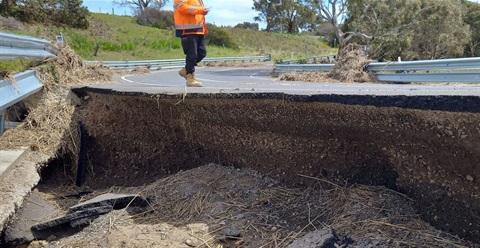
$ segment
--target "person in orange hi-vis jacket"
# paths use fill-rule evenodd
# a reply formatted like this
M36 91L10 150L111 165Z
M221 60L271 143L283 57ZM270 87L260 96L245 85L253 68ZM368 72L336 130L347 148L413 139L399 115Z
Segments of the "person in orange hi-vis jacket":
M204 85L195 79L195 67L206 55L206 42L205 35L209 33L206 25L205 16L209 13L210 9L209 8L205 8L202 0L174 0L174 17L176 36L182 38L182 45L186 59L186 66L179 71L179 75L186 79L186 85L189 87L201 87Z

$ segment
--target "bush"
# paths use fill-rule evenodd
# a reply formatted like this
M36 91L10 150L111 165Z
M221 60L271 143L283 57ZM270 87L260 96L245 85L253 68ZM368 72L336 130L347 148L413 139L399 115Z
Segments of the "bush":
M0 27L5 30L22 30L22 31L26 30L26 29L22 22L21 22L17 20L13 17L6 17L0 16Z
M284 63L283 59L279 58L281 59L274 59L274 63L277 64L283 64Z
M242 28L242 29L258 31L259 29L259 25L258 23L242 22L244 23L240 23L235 26L235 28Z
M8 9L8 13L3 14L14 17L24 22L31 22L29 23L37 22L47 24L51 24L64 25L75 28L81 28L85 29L88 28L89 24L87 19L89 14L88 9L85 7L81 6L83 0L26 0L22 5L15 5Z
M57 18L54 20L55 22L65 24L71 27L78 28L86 29L89 27L89 23L87 19L89 14L88 8L82 6L82 0L59 0L57 4L60 8L57 12Z
M299 64L307 64L308 63L307 59L298 59L297 62Z
M221 28L210 24L208 24L208 28L209 32L207 36L207 40L208 44L213 45L221 46L235 49L239 49L239 46L227 32Z
M144 26L148 26L155 27L161 29L172 29L174 25L173 12L171 11L164 11L152 8L148 8L143 11L137 16L137 23Z

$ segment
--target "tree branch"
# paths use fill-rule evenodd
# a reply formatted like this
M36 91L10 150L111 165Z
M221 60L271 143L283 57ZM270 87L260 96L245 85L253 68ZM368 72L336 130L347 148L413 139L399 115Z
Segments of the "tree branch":
M354 37L359 37L370 40L372 40L375 38L372 36L370 36L360 32L345 32L345 35L348 37L345 37L344 42L346 43L352 39Z

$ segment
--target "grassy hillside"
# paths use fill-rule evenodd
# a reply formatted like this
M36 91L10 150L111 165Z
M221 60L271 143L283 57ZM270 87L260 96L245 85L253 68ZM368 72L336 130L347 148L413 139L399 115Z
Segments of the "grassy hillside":
M327 46L323 40L318 36L304 35L298 35L274 33L263 32L234 28L226 28L226 30L240 45L242 51L247 54L252 54L256 53L263 54L271 54L273 60L286 60L295 59L300 59L308 57L333 55L337 53L337 50Z
M181 47L180 39L176 38L173 30L163 30L138 25L133 17L104 14L92 13L90 23L90 29L82 30L61 27L38 25L27 25L17 31L7 31L20 34L24 34L49 40L53 40L56 35L62 33L67 43L86 60L139 60L184 58L183 51ZM273 60L280 60L299 59L307 57L331 55L337 52L332 48L325 48L324 43L317 37L313 36L270 33L233 28L224 28L238 44L241 49L231 49L212 45L208 46L208 57L243 56L247 56L271 54ZM8 61L0 63L0 70L21 71L29 63L25 62L17 62ZM98 54L94 56L95 47L98 46ZM0 30L4 29L1 25Z

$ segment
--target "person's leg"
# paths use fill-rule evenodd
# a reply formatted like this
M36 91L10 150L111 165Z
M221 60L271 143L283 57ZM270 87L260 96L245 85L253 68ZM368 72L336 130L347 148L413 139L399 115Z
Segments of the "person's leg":
M185 75L186 80L186 85L189 87L202 87L203 85L202 83L197 81L194 76L195 68L197 64L198 52L198 41L199 35L187 35L182 37L182 45L184 52L186 56L186 64L184 73L182 70L178 73L182 76Z
M185 68L187 74L191 74L195 72L195 67L197 63L197 58L198 56L197 51L198 39L198 35L184 35L186 36L182 36L182 45L184 52L186 56L186 64Z
M206 44L206 40L204 35L199 35L197 45L197 57L196 62L197 64L203 60L206 56L207 55Z

